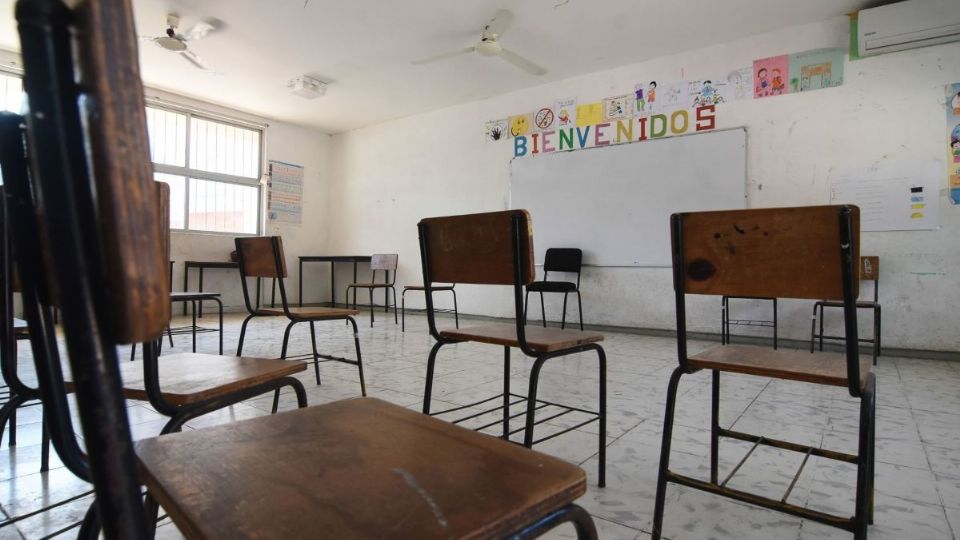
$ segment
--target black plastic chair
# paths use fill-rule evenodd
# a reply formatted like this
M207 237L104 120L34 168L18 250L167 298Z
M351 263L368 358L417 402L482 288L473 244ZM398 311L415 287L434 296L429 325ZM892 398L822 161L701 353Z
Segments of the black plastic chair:
M561 329L565 329L565 322L567 298L570 293L575 293L577 297L580 323L580 329L583 330L583 320L581 294L579 289L582 264L582 250L575 248L549 248L546 252L543 268L544 272L544 281L535 281L526 286L526 291L524 303L524 320L526 324L529 293L536 292L540 294L543 327L546 327L546 319L543 293L560 293L564 294ZM549 272L576 273L576 283L567 281L549 281Z

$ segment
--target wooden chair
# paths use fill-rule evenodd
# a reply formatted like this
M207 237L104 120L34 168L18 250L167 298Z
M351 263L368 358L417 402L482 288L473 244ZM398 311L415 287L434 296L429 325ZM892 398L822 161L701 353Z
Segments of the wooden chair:
M526 321L529 292L539 293L541 302L542 324L546 328L546 321L544 299L544 293L560 293L564 294L561 326L561 330L565 328L565 322L567 302L567 298L570 293L576 293L578 302L578 311L580 319L580 330L583 331L582 303L580 289L580 279L582 267L582 250L575 248L549 248L546 252L543 266L544 274L544 279L540 281L534 281L526 286L526 293L524 301L524 321ZM549 272L576 273L576 282L549 280Z
M605 486L606 382L606 358L602 347L598 343L604 339L600 333L527 326L524 322L524 287L531 283L535 276L530 217L524 209L499 212L423 219L419 224L419 230L429 329L436 342L429 354L423 408L424 414L431 414L431 401L434 369L438 352L444 345L471 341L504 346L504 388L501 394L465 406L432 413L438 416L500 400L502 404L483 413L502 412L502 418L479 429L502 425L501 438L507 439L516 432L523 432L523 444L527 447L595 421L599 422L598 454L599 458L599 486ZM490 324L439 331L436 326L432 292L434 282L514 286L515 324ZM537 393L540 372L545 362L555 358L593 350L598 355L599 403L596 411L538 400ZM527 396L512 393L510 389L510 351L514 346L535 360L530 376ZM543 422L574 411L587 414L592 418L538 440L534 440L534 426ZM514 431L510 429L510 405L526 402L525 427ZM551 406L561 409L560 413L535 421L536 409ZM475 413L466 418L457 419L456 423L480 416Z
M284 333L280 359L286 359L290 332L294 325L303 322L309 323L311 337L312 353L307 355L312 358L317 384L321 383L320 379L319 364L321 360L339 362L357 366L359 374L362 395L366 396L366 391L358 330L354 317L359 313L356 309L316 307L289 307L283 279L287 277L284 252L281 237L244 237L235 239L244 300L249 314L243 321L236 355L241 356L247 325L252 318L267 316L285 316L289 321ZM345 320L352 324L354 341L357 358L355 360L318 353L316 342L315 322ZM251 300L246 278L274 278L278 281L282 308L275 308L255 305Z
M571 464L493 440L376 400L361 399L321 406L192 433L180 433L140 442L136 457L124 405L116 344L141 342L150 347L163 333L170 307L148 157L142 89L137 69L136 38L129 0L86 0L72 10L55 0L23 0L16 6L31 114L28 120L30 149L45 158L33 160L29 185L18 124L0 116L0 160L19 160L22 171L9 180L18 232L17 263L24 280L25 312L31 327L40 387L57 449L69 469L95 485L96 500L79 531L79 538L95 538L101 516L105 539L141 540L152 534L141 505L137 469L179 527L192 538L310 537L329 532L334 537L363 534L375 537L535 537L559 523L574 522L582 538L597 538L590 516L572 501L585 491L585 473ZM51 290L71 290L60 301L87 455L81 451L73 434L52 327ZM85 146L77 93L88 90L90 142ZM70 30L76 30L83 85L74 84ZM86 148L92 148L93 167L86 167ZM168 459L174 455L187 456L178 466ZM292 450L302 465L293 468Z
M373 327L375 308L373 298L374 289L384 289L385 301L385 312L389 313L389 296L386 291L392 291L395 320L397 324L397 309L395 285L396 272L398 264L398 254L374 254L371 258L370 267L372 274L370 282L358 282L349 284L346 289L346 298L349 298L349 290L364 288L368 290L370 302L370 326ZM384 271L384 282L377 284L376 279L377 271ZM357 309L356 294L354 294L354 309Z
M434 313L448 313L452 312L455 316L455 327L459 329L459 321L457 301L457 297L455 289L456 283L448 285L438 285L432 288L433 292L451 292L453 299L453 310L441 309L434 308ZM401 330L405 333L405 294L409 291L424 291L427 289L422 285L405 285L401 295Z
M869 338L859 338L860 343L872 343L872 361L875 366L881 351L881 326L882 312L878 297L879 293L879 256L860 256L859 274L860 286L866 281L873 281L873 299L864 301L858 300L856 304L857 309L873 310L873 336ZM823 352L824 340L841 341L845 340L845 336L838 336L826 335L824 331L824 308L843 308L843 303L827 300L819 300L814 306L811 327L811 338L810 349L813 353L816 340L819 339L819 350ZM819 318L819 332L817 332L817 322Z
M875 381L869 361L859 359L856 312L856 263L859 253L859 208L850 206L821 206L811 207L762 209L674 214L671 219L679 362L669 381L652 536L655 540L661 536L667 483L674 483L848 530L859 540L865 540L873 512ZM720 372L730 372L847 388L850 395L860 400L860 426L858 454L852 455L722 428L719 423ZM842 354L822 353L818 355L743 345L721 345L693 355L687 355L686 294L727 295L786 298L824 298L843 303L846 332L846 352ZM858 471L854 517L831 515L788 502L790 493L806 462L805 458L782 499L772 499L726 486L753 451L748 452L721 483L718 474L719 436L792 451L855 464ZM708 369L712 375L710 482L669 471L670 454L677 390L681 376Z

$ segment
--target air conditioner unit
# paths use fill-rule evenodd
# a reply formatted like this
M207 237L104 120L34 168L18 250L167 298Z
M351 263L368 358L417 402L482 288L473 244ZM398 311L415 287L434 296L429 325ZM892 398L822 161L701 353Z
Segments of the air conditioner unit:
M910 0L864 10L858 12L858 46L860 56L868 56L950 42L960 40L960 3L956 0Z

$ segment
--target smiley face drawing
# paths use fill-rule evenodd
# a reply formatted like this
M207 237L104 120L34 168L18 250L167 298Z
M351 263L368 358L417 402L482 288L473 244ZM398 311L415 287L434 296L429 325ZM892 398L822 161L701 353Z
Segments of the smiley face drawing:
M510 135L514 137L527 135L530 131L532 122L532 114L527 114L523 115L512 116L509 123Z

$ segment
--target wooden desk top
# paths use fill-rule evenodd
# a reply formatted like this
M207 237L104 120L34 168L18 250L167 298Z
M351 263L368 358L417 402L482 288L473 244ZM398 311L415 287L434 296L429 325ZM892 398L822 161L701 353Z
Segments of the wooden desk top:
M586 491L586 476L582 469L570 463L373 398L356 398L205 429L142 440L135 443L145 483L187 538L222 539L377 538L501 538L547 513L572 502Z

